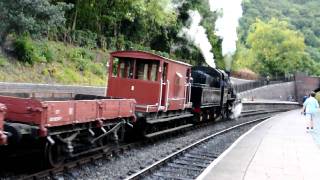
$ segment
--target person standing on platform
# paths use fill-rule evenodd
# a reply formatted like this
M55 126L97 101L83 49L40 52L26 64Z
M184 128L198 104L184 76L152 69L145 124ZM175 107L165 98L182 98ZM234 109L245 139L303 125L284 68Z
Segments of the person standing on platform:
M312 130L314 129L313 122L315 118L316 113L318 112L319 106L318 102L315 98L315 92L311 92L310 97L306 99L304 103L303 104L303 109L302 113L305 113L307 121L307 128L306 126L307 132L309 129Z
M270 77L271 76L267 75L266 80L267 85L269 85L270 81Z

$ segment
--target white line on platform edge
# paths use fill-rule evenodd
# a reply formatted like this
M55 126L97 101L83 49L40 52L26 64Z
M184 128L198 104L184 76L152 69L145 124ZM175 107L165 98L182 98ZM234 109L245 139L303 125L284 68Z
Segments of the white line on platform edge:
M201 175L197 177L196 180L203 180L212 170L230 151L235 148L237 144L249 134L253 131L259 126L260 126L268 121L271 121L269 120L274 119L274 117L272 117L258 124L253 127L248 131L237 139L235 142L216 159L200 174Z

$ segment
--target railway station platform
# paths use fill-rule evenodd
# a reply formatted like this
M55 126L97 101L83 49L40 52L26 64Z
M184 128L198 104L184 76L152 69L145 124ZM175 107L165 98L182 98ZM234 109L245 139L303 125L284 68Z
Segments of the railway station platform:
M282 180L319 180L320 162L320 113L318 114L315 125L315 130L306 132L306 121L300 113L302 109L298 109L277 115L259 124L243 135L231 146L205 169L203 173L196 179L199 180Z

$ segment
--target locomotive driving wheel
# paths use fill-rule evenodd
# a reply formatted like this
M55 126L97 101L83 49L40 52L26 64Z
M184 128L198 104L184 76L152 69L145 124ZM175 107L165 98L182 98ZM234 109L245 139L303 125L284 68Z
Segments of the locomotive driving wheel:
M53 167L53 168L61 166L65 160L65 157L63 153L63 149L62 145L57 143L53 144L49 143L51 142L46 142L45 149L45 155L46 163L49 167Z

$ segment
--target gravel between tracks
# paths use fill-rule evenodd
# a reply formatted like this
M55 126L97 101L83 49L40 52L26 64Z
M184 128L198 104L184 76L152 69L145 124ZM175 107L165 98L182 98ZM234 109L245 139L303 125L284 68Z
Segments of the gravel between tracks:
M170 163L185 161L183 159L187 157L187 154L191 152L198 155L198 152L208 152L209 155L219 156L224 151L237 139L243 134L249 130L259 122L247 125L228 132L225 134L219 135L213 139L200 145L202 146L197 146L190 150L185 152L185 154L178 157ZM193 167L202 169L201 171L189 170L190 169L175 168L165 165L154 172L141 179L146 180L159 180L166 179L163 177L180 177L183 179L196 179L201 173L205 169L198 166L194 166L190 165L189 167ZM196 163L193 158L192 161L186 161L189 163L195 163L201 165L208 165L212 162L205 162L202 160Z
M111 179L123 179L128 176L128 175L138 171L175 151L184 147L202 138L227 127L261 117L266 115L260 115L260 116L241 118L237 120L228 121L215 123L211 125L190 131L180 135L151 143L140 147L136 149L127 150L118 157L114 157L109 160L105 159L101 159L94 162L83 165L77 168L72 169L63 175L54 177L54 179L60 179L58 180L69 179ZM224 145L226 141L229 142L228 138L219 143L218 142L216 148L221 149L225 149ZM230 136L231 140L234 140L233 136Z

